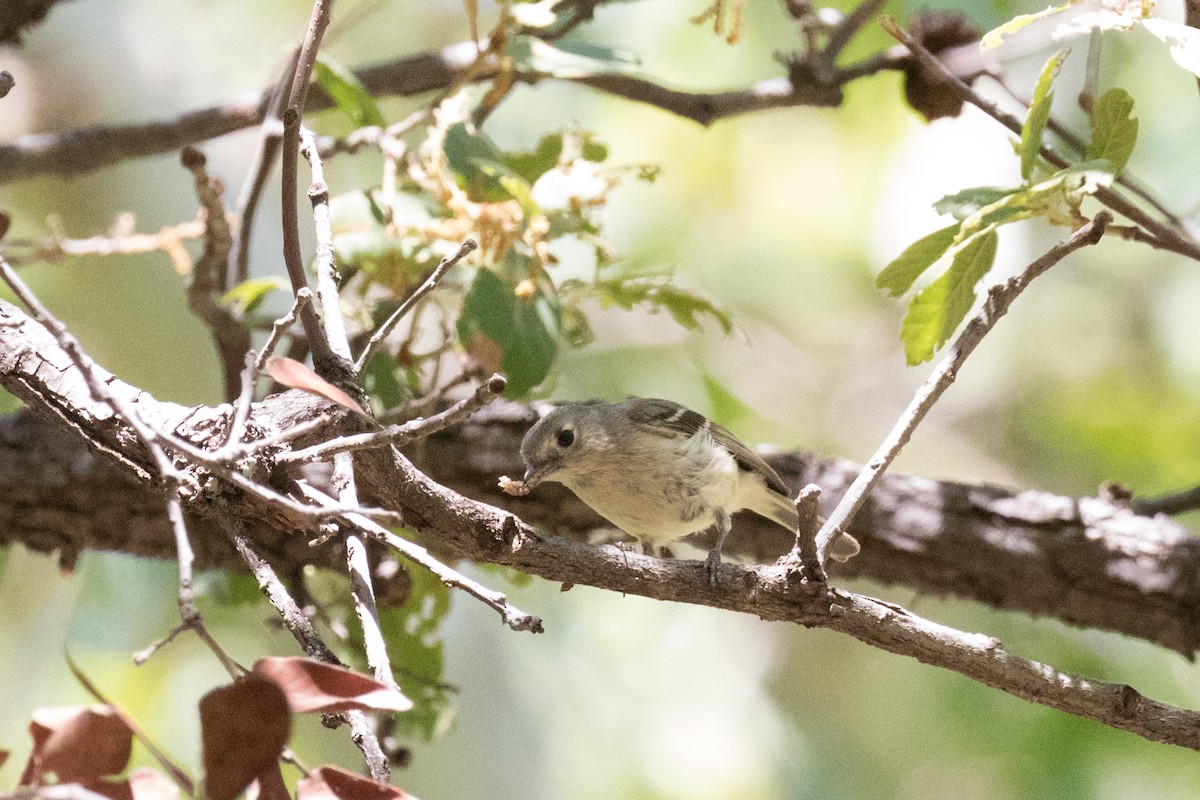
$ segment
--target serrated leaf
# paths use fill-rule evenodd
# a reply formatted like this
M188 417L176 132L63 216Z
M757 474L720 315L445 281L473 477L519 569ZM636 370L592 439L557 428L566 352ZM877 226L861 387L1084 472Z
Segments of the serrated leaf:
M318 55L314 70L314 75L319 85L333 101L335 106L341 111L357 126L384 126L386 123L373 98L353 72L322 51Z
M1043 135L1050 116L1053 98L1053 81L1057 76L1067 52L1063 50L1051 56L1044 65L1036 85L1028 114L1022 127L1020 148L1021 174L1024 181L1029 182L1039 159Z
M961 225L955 224L929 234L913 243L879 273L876 279L876 287L893 296L899 296L908 291L919 276L940 259L952 245Z
M1105 159L1111 164L1115 175L1119 175L1127 164L1137 140L1139 121L1131 117L1135 102L1126 90L1119 88L1112 88L1103 94L1094 104L1091 117L1092 139L1085 156L1090 160Z
M527 35L516 35L509 41L507 53L518 69L561 79L577 79L603 74L634 74L640 65L640 59L631 52L584 42L559 40L552 45L539 38Z
M273 290L284 288L285 282L278 275L269 277L249 279L237 285L224 294L221 299L221 304L229 309L239 318L243 318L257 310Z
M913 298L901 329L901 338L904 343L907 363L911 366L927 361L952 335L975 301L975 285L993 265L999 238L993 225L967 240L955 253L952 263L945 273Z
M509 380L504 394L514 397L521 396L546 379L557 356L560 320L557 298L551 293L552 287L534 285L531 291L518 296L518 286L509 284L488 269L480 269L464 300L457 326L460 343L488 369L499 368Z
M615 304L629 311L637 304L648 304L652 310L666 310L678 324L690 330L701 330L700 315L709 316L718 323L726 335L732 332L732 322L727 312L719 308L708 298L673 284L667 276L651 276L598 281L591 287L603 305Z

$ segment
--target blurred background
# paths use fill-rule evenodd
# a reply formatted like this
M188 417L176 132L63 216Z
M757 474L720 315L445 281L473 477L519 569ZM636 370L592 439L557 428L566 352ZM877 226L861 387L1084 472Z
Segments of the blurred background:
M423 798L858 798L1195 797L1200 791L1198 756L1034 705L830 633L577 587L567 594L538 579L509 586L503 573L481 573L546 622L545 636L510 633L482 606L455 596L445 625L446 679L460 689L444 736L412 745L412 765L393 781ZM485 126L500 146L531 149L545 132L577 123L610 147L609 164L660 164L656 183L629 182L612 196L602 220L630 270L673 270L676 283L716 299L733 317L736 333L683 331L667 315L592 309L593 344L563 353L546 394L555 399L648 395L672 398L713 416L748 441L862 460L870 455L929 370L905 367L898 332L905 307L873 289L874 275L909 243L942 225L930 205L945 194L976 185L1015 185L1020 179L1006 131L974 111L928 125L902 103L899 75L883 74L852 83L841 109L786 109L722 121L707 129L662 111L553 81L517 89ZM1080 495L1115 480L1146 496L1194 485L1200 472L1200 271L1182 258L1114 240L1075 255L1037 282L973 357L899 460L899 472ZM98 124L159 120L268 86L306 23L311 5L297 0L71 0L0 57L18 85L0 106L0 139ZM175 758L195 770L199 755L196 701L226 678L211 655L186 635L135 669L129 656L175 624L176 565L87 553L73 575L61 575L54 560L13 548L0 560L0 748L15 751L0 773L0 788L14 786L27 753L31 708L89 701L65 668L64 649ZM182 283L164 254L28 266L24 276L105 368L162 398L193 405L220 401L220 375L207 332L187 311ZM644 74L693 91L736 88L781 73L773 55L797 49L796 31L777 2L747 2L741 40L734 45L687 19L705 10L702 0L649 0L604 6L577 37L638 53ZM1139 642L863 582L851 588L890 599L944 624L998 636L1014 653L1097 679L1130 683L1154 699L1195 708L1200 702L1200 671L1179 656ZM51 214L73 238L102 233L125 211L147 232L194 217L192 181L173 154L129 162L69 180L44 177L2 187L0 204L14 216L14 236L46 236ZM1195 210L1197 83L1136 32L1106 51L1103 85L1124 85L1136 99L1142 134L1129 169L1181 215ZM470 37L463 7L454 1L341 0L326 49L345 65L357 66L430 50ZM218 639L241 661L297 650L266 604L211 602L204 607ZM347 736L301 719L292 745L306 762L360 766ZM257 131L247 131L200 145L232 196L245 176ZM1025 223L1003 231L998 276L1020 269L1063 233ZM278 187L270 182L252 252L255 274L283 273L277 222ZM377 154L327 164L334 193L379 181ZM955 4L985 30L1041 3L979 0ZM1071 100L1082 75L1069 63L1060 85L1058 119L1087 130ZM1027 94L1045 53L1012 63L1012 85ZM869 25L851 46L850 58L888 46L886 34ZM308 120L319 133L345 134L352 126L332 110ZM401 120L419 101L382 100L387 120ZM483 0L480 28L489 28L497 8ZM210 576L210 597L220 597L221 576Z

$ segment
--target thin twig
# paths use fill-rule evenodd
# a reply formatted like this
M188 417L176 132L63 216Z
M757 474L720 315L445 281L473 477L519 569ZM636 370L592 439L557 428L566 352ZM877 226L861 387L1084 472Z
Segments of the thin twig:
M891 17L883 17L880 24L911 51L925 67L936 72L957 95L978 108L1019 136L1022 129L1022 121L1000 109L998 105L975 92L971 87L951 72L940 59L898 26ZM1105 205L1147 229L1155 239L1148 241L1154 246L1182 254L1200 261L1200 245L1172 227L1155 219L1111 187L1099 187L1094 196ZM1041 144L1040 155L1058 169L1064 169L1071 165L1064 157L1047 145Z
M324 662L341 666L343 664L324 642L306 615L277 576L273 568L252 548L239 523L224 517L220 523L255 576L261 590L279 613L285 625L309 657ZM352 739L360 749L372 775L388 775L390 768L377 736L363 712L351 711L346 714L349 721Z
M237 200L238 218L238 234L234 239L228 267L227 285L231 287L238 285L249 277L249 257L254 217L282 139L282 106L291 86L300 50L298 45L289 58L286 66L270 95L260 127L260 133L253 160Z
M288 453L280 453L276 460L281 463L306 463L324 460L341 453L390 445L402 446L417 439L426 437L466 419L500 395L504 390L506 382L503 376L495 374L477 388L474 393L445 410L428 418L422 418L387 427L382 430L341 437L301 450Z
M373 334L355 363L355 372L361 374L374 352L395 327L409 312L415 304L435 288L441 281L446 273L470 253L478 247L476 241L467 239L454 255L442 259L430 275Z
M308 285L300 244L297 199L299 147L302 116L312 71L316 60L321 39L328 24L332 0L315 0L282 117L284 123L281 153L282 227L284 261L294 293ZM300 310L300 316L312 355L314 370L323 377L339 384L340 360L326 337L324 328L314 308L309 304Z
M983 304L924 384L917 391L912 400L891 431L841 499L817 536L818 550L823 561L865 501L871 490L907 442L917 426L954 380L964 361L1005 313L1030 282L1076 250L1099 241L1112 218L1110 213L1101 210L1094 219L1057 244L1018 275L1001 284L991 287Z
M0 146L0 184L44 174L70 176L98 169L125 160L153 156L264 123L271 96L271 90L246 94L217 106L197 109L170 120L134 125L94 126L54 134L22 136L12 144ZM785 107L835 105L841 100L836 88L813 81L793 84L785 78L772 79L738 90L722 92L679 92L650 81L614 74L556 77L544 75L535 78L588 85L600 91L655 106L705 125L733 116ZM469 71L473 82L494 80L500 69L496 63L477 67L475 42L460 42L435 51L354 70L356 76L372 96L416 96L450 87ZM834 79L838 86L876 72L901 68L904 60L869 58L870 69L851 64L835 73ZM323 92L314 92L304 110L310 113L332 107L333 101Z
M1143 499L1134 498L1131 503L1132 510L1140 516L1153 516L1157 514L1165 514L1171 516L1200 509L1200 486L1180 492L1164 495L1158 497Z
M347 512L343 518L345 522L355 527L362 535L384 542L409 560L428 570L444 584L453 589L459 589L476 598L495 610L500 616L505 625L516 631L543 632L542 619L527 614L509 604L505 595L487 588L462 574L430 555L426 549L399 536L360 514ZM328 507L337 501L317 489L302 485L305 495L318 503Z
M175 535L180 574L178 601L183 624L190 626L210 648L225 667L235 671L239 668L217 644L207 631L195 603L191 575L193 557L182 508L181 486L187 479L166 454L162 443L167 438L145 422L135 407L109 388L95 373L95 363L61 321L50 312L28 288L4 258L0 254L0 277L26 306L35 320L47 330L67 354L85 382L93 399L106 405L133 430L155 463L161 479L168 484L167 513Z
M825 46L821 52L821 56L831 68L835 65L836 59L855 34L875 15L885 6L886 0L863 0L831 31Z
M352 361L344 317L341 311L334 251L328 186L325 182L322 162L318 153L314 135L310 129L302 126L299 132L301 153L309 163L312 179L307 193L311 203L314 220L315 248L316 300L321 309L325 335L332 351L346 361Z
M317 152L323 160L342 153L353 154L365 146L381 146L389 139L396 139L406 133L418 124L431 116L431 108L425 107L414 112L404 119L385 128L377 126L368 126L357 129L344 137L321 136L317 137Z
M205 213L204 252L195 263L188 288L189 308L208 328L218 351L223 372L225 401L233 401L239 394L242 363L251 343L250 331L247 325L217 300L229 288L226 283L232 236L221 195L220 183L211 179L206 171L206 158L200 151L188 146L182 153L182 163L193 175L197 196Z
M791 552L783 557L780 561L796 564L801 570L802 577L812 583L826 583L826 575L820 560L816 543L816 535L820 526L819 501L821 490L819 486L810 483L801 489L795 501L795 505L799 518L795 543Z
M354 606L362 630L364 646L368 663L376 680L398 691L377 607L365 541L358 535L347 532L343 538ZM343 505L347 502L343 496Z

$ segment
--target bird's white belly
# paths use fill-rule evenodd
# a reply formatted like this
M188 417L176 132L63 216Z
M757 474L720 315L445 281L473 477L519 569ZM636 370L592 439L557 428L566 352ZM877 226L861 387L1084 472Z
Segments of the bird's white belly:
M628 459L600 472L573 475L562 481L583 501L614 525L642 542L656 545L668 543L709 528L715 523L715 511L722 509L730 512L741 508L739 470L733 458L724 451L714 453L707 433L688 440L680 451L663 453L670 458L632 454Z

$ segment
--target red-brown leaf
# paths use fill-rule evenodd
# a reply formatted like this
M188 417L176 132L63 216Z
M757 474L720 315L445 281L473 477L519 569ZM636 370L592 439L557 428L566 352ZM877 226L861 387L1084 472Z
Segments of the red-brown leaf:
M294 713L336 713L352 710L375 711L406 711L412 708L412 701L399 692L369 677L344 668L298 657L270 657L259 660L254 666L254 671L272 679L283 689Z
M301 390L324 398L363 416L368 416L358 404L345 392L322 378L303 363L284 356L273 356L266 361L265 370L268 375L281 385Z
M232 684L213 690L204 696L200 702L205 789L209 800L232 800L254 780L262 775L276 763L290 733L290 714L286 697L278 685L268 678L252 673Z
M330 766L323 766L313 771L310 776L300 780L297 784L297 800L417 800L414 796L397 787L378 783L368 778Z
M132 731L109 705L40 708L34 711L29 729L34 742L34 747L19 785L43 785L47 773L53 773L59 783L86 782L123 771L128 763L132 747Z

